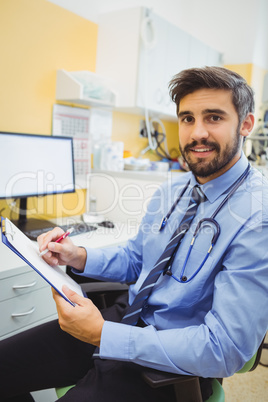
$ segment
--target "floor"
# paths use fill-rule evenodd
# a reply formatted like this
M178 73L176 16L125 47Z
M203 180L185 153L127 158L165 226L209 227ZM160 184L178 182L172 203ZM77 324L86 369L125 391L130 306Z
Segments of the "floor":
M242 374L236 374L231 377L223 379L223 386L225 393L225 402L268 402L268 368L261 365L259 365L254 371Z

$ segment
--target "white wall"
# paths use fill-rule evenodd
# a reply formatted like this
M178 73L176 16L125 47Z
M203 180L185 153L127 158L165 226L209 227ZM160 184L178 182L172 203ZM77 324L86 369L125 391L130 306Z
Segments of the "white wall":
M154 12L195 36L224 54L224 64L232 64L253 63L261 67L268 69L268 26L267 22L268 10L268 0L262 0L154 0L48 0L81 16L94 22L98 23L98 17L100 13L122 8L140 6L144 6L149 8L153 8Z
M261 0L261 6L258 10L258 17L257 19L258 23L255 30L256 35L255 40L254 55L253 59L255 63L261 67L268 68L268 0Z

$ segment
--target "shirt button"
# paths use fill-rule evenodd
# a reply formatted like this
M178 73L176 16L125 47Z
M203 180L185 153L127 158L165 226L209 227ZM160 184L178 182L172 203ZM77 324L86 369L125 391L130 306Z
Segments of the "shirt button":
M147 309L149 307L148 303L145 303L143 307L145 309Z

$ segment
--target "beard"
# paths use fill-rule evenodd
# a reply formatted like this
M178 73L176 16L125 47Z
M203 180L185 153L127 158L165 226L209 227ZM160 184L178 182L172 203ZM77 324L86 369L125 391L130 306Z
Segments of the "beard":
M180 144L180 150L183 157L188 166L195 176L205 178L210 176L214 174L224 168L234 157L238 153L240 146L241 141L239 133L237 129L237 134L232 143L226 145L223 150L218 143L205 140L201 140L201 142L194 141L190 144L188 144L182 149ZM192 162L190 154L190 149L198 145L202 145L215 148L216 155L214 159L208 162L203 159L205 158L197 158L197 162Z

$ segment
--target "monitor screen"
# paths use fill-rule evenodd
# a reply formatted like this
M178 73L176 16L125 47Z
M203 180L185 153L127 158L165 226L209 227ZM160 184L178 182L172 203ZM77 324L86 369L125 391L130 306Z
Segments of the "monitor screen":
M0 161L0 198L11 198L35 196L71 192L75 192L74 174L73 151L72 138L62 137L0 132L0 148L1 152Z
M73 148L73 142L71 137L63 137L17 133L0 132L0 199L13 198L18 198L21 200L19 221L21 227L26 226L27 197L36 196L42 196L54 194L70 193L75 191Z

